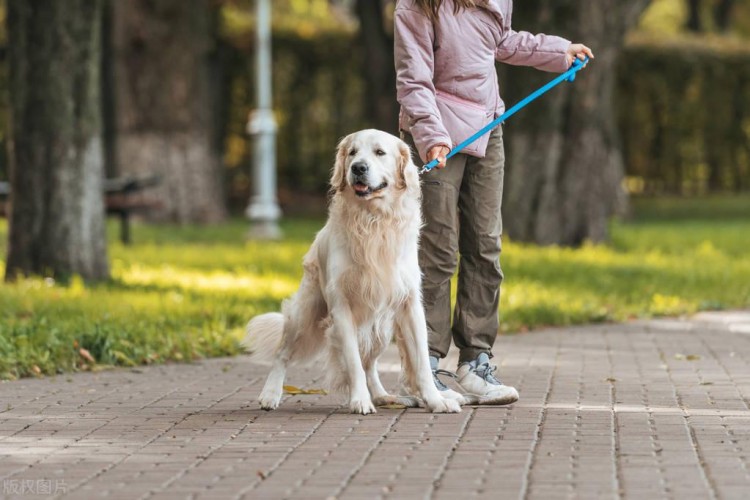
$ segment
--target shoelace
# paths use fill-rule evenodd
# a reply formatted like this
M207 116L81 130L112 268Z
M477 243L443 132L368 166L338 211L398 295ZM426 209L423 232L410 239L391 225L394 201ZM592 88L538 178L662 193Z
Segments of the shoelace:
M437 368L439 369L432 370L432 372L435 383L439 390L447 390L448 388L438 377L438 375L445 375L450 377L454 379L458 379L458 376L454 373L447 370Z
M503 385L501 381L494 376L494 372L497 370L497 366L486 363L477 366L474 370L477 375L484 380L489 383L495 385Z

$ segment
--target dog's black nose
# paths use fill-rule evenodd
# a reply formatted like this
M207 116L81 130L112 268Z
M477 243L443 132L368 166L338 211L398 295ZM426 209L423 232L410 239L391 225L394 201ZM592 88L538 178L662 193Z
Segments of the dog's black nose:
M362 175L366 173L367 173L369 166L364 162L359 161L361 162L356 162L351 165L351 169L354 174L357 175Z

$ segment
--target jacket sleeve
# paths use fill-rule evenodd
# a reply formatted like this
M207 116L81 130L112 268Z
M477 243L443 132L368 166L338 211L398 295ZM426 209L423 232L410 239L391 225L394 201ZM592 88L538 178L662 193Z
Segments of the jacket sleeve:
M561 37L539 34L535 35L524 31L514 31L511 27L511 20L512 12L508 11L504 24L502 37L496 51L496 60L513 65L534 67L541 70L560 73L566 71L569 67L567 60L566 53L571 42Z
M434 53L433 49L434 35L432 22L423 14L409 9L397 9L394 15L394 48L396 75L397 99L407 117L412 135L420 156L425 162L427 153L433 146L442 145L451 149L452 145L449 135L442 122L436 101L436 90L433 82L434 68Z

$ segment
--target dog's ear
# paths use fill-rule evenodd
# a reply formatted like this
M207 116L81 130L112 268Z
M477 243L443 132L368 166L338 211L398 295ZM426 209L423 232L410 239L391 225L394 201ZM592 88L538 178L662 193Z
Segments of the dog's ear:
M403 141L399 141L398 177L397 186L400 189L415 189L419 187L419 177L418 170L412 159L412 152L410 147Z
M345 190L347 186L346 179L346 158L348 153L352 135L348 135L338 143L336 157L330 181L330 185L332 192L339 192Z

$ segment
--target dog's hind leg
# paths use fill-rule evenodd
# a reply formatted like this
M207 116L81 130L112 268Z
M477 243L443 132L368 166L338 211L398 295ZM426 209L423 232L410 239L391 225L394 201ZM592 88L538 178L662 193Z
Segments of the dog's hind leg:
M259 398L262 408L268 410L275 409L279 403L286 370L286 365L289 360L289 351L288 323L285 316L280 313L268 313L254 317L247 326L247 335L243 342L251 353L251 359L272 362L272 370L268 377L264 388Z
M410 396L400 396L389 394L383 386L380 380L377 368L377 360L375 360L366 368L367 384L370 391L372 400L375 406L400 405L407 407L420 407L420 399Z
M388 396L387 392L380 381L377 366L377 360L373 360L369 365L365 367L366 376L368 389L369 389L373 402L377 405L378 404L377 400Z
M282 393L286 372L288 360L280 356L275 359L263 389L259 397L260 407L265 410L271 410L276 409L279 405Z
M276 351L271 370L267 378L263 389L258 399L260 403L261 408L265 410L273 410L278 407L281 399L287 368L293 353L294 342L296 337L292 324L285 318L283 333L280 342Z
M272 410L278 407L282 395L283 387L288 365L292 362L299 361L306 361L317 353L323 337L323 333L317 330L321 329L316 326L307 331L298 331L299 324L294 321L286 320L284 326L284 332L273 361L271 369L259 398L261 408L265 410Z
M317 355L324 344L324 328L322 324L323 319L327 313L327 309L313 274L304 277L299 292L283 305L283 331L274 356L271 370L259 398L261 409L272 410L278 407L281 399L287 368L290 363L310 361Z

